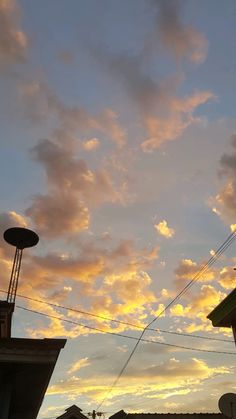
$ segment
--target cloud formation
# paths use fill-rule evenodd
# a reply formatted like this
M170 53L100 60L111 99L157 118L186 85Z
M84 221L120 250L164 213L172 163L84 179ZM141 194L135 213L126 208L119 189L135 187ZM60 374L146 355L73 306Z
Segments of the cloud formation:
M172 238L174 236L175 232L175 230L174 229L169 227L166 220L162 220L157 224L154 225L155 228L158 233L163 236L167 238Z
M201 121L201 118L193 116L194 111L200 106L215 98L215 96L209 91L202 91L200 92L196 92L184 98L178 98L173 91L171 96L165 98L167 108L162 110L162 116L154 115L147 115L144 122L146 126L149 138L148 138L142 142L141 147L144 152L151 152L154 150L159 148L163 143L175 140L180 137L189 126L193 124Z
M231 138L232 153L224 153L220 160L220 176L227 178L225 185L221 189L214 199L211 199L213 206L213 211L219 214L226 222L231 223L235 223L236 198L236 137L235 133Z
M114 77L122 81L125 91L134 102L140 114L139 118L144 130L146 138L141 143L141 149L145 152L151 152L159 148L162 144L179 138L190 125L200 122L201 118L195 116L194 113L200 106L215 98L215 95L209 91L196 91L184 97L180 97L178 93L182 77L176 75L165 79L161 79L150 75L146 70L146 61L147 59L145 47L140 54L132 55L124 53L111 53L101 47L97 46L91 50L93 55L109 72ZM184 54L190 51L187 47ZM163 1L163 6L165 9L165 4ZM186 33L186 39L188 38Z
M185 323L184 330L190 333L201 330L209 331L214 332L211 322L207 318L207 316L225 297L227 295L217 290L211 285L206 284L201 286L200 290L197 295L192 296L191 301L187 304L181 304L179 303L170 308L171 315L178 317L183 317L188 320L188 324Z
M1 0L0 3L0 65L22 62L26 59L27 38L25 34L19 27L19 12L16 1L12 0Z
M44 195L39 194L34 197L32 205L25 211L26 215L32 219L39 231L44 235L50 237L58 237L65 234L69 235L73 233L78 233L88 228L90 219L88 207L100 205L105 202L117 202L121 201L122 193L113 183L108 172L104 169L98 170L90 170L84 160L77 158L76 153L76 144L67 142L61 143L57 143L50 140L42 140L31 150L33 159L41 164L45 171L49 193Z
M200 359L193 358L182 361L172 358L166 362L155 363L151 366L145 367L136 366L136 369L130 367L122 379L122 386L116 386L111 393L110 398L107 402L108 404L117 397L121 397L124 395L134 394L139 397L145 394L145 397L152 398L154 394L156 398L164 399L176 392L186 394L185 391L193 386L198 386L206 379L212 378L217 374L222 374L229 373L229 369L223 366L213 367L208 366L206 362ZM105 384L109 378L107 374L101 376L95 382L93 378L83 379L74 376L60 381L49 387L48 392L49 395L69 395L85 394L97 402L101 401L107 393L107 385Z
M100 144L100 141L96 138L91 138L91 139L84 141L83 140L83 145L82 145L85 150L88 151L92 151L98 148Z
M78 133L87 135L101 133L110 140L119 148L124 146L126 139L126 131L120 126L117 113L109 108L105 108L94 116L82 106L71 106L63 102L55 92L51 90L47 84L36 81L22 83L19 87L19 91L25 106L25 113L29 120L34 123L38 123L50 119L55 118L57 122L57 127L54 131L53 137L60 138L61 141L68 141L72 142L77 139Z
M185 58L195 64L199 64L203 62L206 57L208 44L206 38L194 28L181 22L181 16L182 2L178 0L171 0L167 1L163 0L152 0L152 3L156 10L156 29L157 35L159 35L164 48L166 48L168 52L172 54L177 61Z
M175 270L176 280L179 281L181 280L188 281L192 280L195 275L205 266L205 262L198 264L190 259L182 259L179 264L179 265ZM216 271L212 267L211 269L205 270L199 275L198 280L198 281L203 282L213 281L214 280L216 275Z
M19 293L34 298L70 306L110 318L118 318L126 322L139 324L142 328L152 305L156 304L156 297L151 288L152 280L146 271L151 265L156 256L153 249L137 249L133 242L124 241L108 250L102 242L96 247L94 243L80 242L80 250L77 255L48 253L44 256L38 256L28 252L24 258L19 286ZM59 337L66 336L75 337L98 332L75 325L66 323L53 317L38 322L37 328L27 327L28 335L35 338L46 337ZM88 320L87 316L80 313L68 311L63 311L36 301L26 300L29 308L48 314L49 316L66 317L74 321L84 322ZM119 323L115 324L108 320L101 318L92 317L89 324L94 327L115 332L132 329L132 326ZM77 294L80 296L80 303L78 307L77 299L72 303Z

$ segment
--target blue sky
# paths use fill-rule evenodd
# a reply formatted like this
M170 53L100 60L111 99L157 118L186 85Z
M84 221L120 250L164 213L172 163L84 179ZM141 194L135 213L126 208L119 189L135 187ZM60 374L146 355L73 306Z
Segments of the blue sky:
M1 144L0 162L1 168L0 188L1 194L0 231L12 226L24 226L34 229L41 236L37 248L25 251L19 287L19 294L88 312L93 314L145 327L196 273L235 227L236 155L235 83L236 79L235 30L236 9L234 1L229 0L223 5L221 1L124 0L52 1L48 2L1 0L0 5L0 82L2 94L0 100ZM72 404L76 404L86 412L96 409L124 364L134 344L133 340L100 333L55 319L57 316L104 330L139 337L139 332L132 326L69 311L18 297L18 305L47 314L48 318L18 309L14 318L13 336L68 338L68 342L59 359L40 413L40 419L54 418ZM149 343L141 343L124 375L102 406L107 415L122 409L127 411L170 412L218 411L217 402L223 392L233 392L235 388L235 366L234 355L208 353L181 349ZM155 328L205 337L232 339L231 330L215 330L205 316L236 286L235 265L235 247L234 243L227 251L183 298L155 323ZM155 341L200 349L234 352L234 343L214 341L147 331L144 337ZM1 241L0 245L2 281L1 290L7 290L13 251Z

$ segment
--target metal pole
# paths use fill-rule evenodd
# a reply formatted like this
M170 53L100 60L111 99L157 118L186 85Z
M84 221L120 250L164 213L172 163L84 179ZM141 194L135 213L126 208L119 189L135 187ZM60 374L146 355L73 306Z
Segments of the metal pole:
M232 325L233 337L234 335L235 347L236 345L236 325Z
M18 283L19 276L21 263L23 250L24 249L20 249L16 248L16 250L13 264L11 276L8 290L7 301L11 303L14 303L15 301Z

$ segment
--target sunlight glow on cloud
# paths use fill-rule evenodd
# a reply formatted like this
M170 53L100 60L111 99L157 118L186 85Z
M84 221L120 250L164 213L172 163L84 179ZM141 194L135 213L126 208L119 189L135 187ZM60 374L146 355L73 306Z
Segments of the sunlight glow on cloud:
M25 60L27 44L27 38L24 32L19 29L18 16L19 9L18 11L17 3L13 0L1 0L0 3L0 65L5 64L17 62L21 62Z
M135 394L139 396L145 395L145 397L149 397L154 393L161 398L166 399L167 395L164 391L168 390L172 393L181 391L183 395L192 385L198 386L206 379L213 377L217 374L226 374L231 371L223 366L219 366L215 368L209 367L205 361L194 358L181 362L177 359L173 358L168 361L145 368L138 367L134 369L130 368L128 374L122 379L122 386L118 386L114 388L107 402L118 396L133 394L135 389ZM47 395L65 395L69 394L72 396L78 394L85 394L98 402L102 400L106 393L108 387L104 384L100 384L107 381L111 377L102 375L96 383L92 378L86 380L75 377L63 380L49 387Z
M185 98L178 98L173 95L173 96L167 99L168 108L165 116L161 118L157 116L151 115L147 116L145 122L149 136L149 138L142 142L141 147L144 152L151 152L161 146L165 142L174 140L180 137L189 126L200 121L199 117L195 117L193 114L194 110L199 106L206 103L210 100L214 99L215 97L211 92L206 91L202 92L197 92Z
M167 238L172 238L174 236L175 232L175 230L174 229L169 227L166 220L162 220L157 224L154 225L155 228L159 234Z
M0 179L2 206L0 217L0 245L1 297L5 301L15 249L5 243L2 234L8 227L18 226L33 228L40 236L38 247L24 251L16 303L36 313L28 312L16 307L13 332L16 336L30 338L65 338L69 340L55 370L40 417L60 414L73 401L87 412L102 400L137 341L116 334L138 337L140 333L202 269L217 243L224 239L222 220L233 233L236 226L236 134L231 136L231 146L227 149L226 139L235 131L233 70L236 66L234 36L236 29L232 18L233 0L229 0L229 8L217 3L213 16L206 2L190 2L174 0L146 0L123 2L90 0L92 7L83 2L61 3L59 9L53 1L45 8L21 0L0 0L0 63L2 148L0 155L2 174ZM223 258L201 274L193 287L160 316L154 330L144 330L151 343L142 341L123 377L105 403L113 409L141 410L148 408L164 412L214 408L213 400L220 392L233 388L235 374L231 356L196 351L200 349L213 349L211 341L189 339L186 333L202 332L203 336L232 337L231 330L214 328L206 316L236 285L235 258L225 253ZM231 351L231 342L215 343L215 350ZM220 46L214 30L220 27ZM152 218L152 214L162 214L163 218Z
M182 259L179 264L179 265L175 270L176 277L177 281L181 280L190 281L201 269L205 264L205 262L198 264L190 259ZM202 272L202 273L198 279L198 281L202 282L213 281L215 278L215 273L216 275L214 268L209 269Z
M85 358L83 358L73 364L72 365L70 369L68 370L68 374L71 374L76 372L80 370L80 369L90 365L90 363L87 357Z
M92 138L83 142L83 147L85 150L90 151L94 150L98 148L100 144L100 141L96 138Z

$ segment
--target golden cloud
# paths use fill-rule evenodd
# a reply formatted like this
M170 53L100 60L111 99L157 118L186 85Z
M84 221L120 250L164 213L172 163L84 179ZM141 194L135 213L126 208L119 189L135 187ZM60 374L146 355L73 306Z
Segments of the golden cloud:
M71 374L76 372L80 370L80 369L88 366L91 365L90 360L89 362L88 357L84 357L86 358L82 358L73 364L71 366L69 370L68 369L68 374Z
M184 330L191 333L195 331L203 330L212 332L212 327L211 322L207 319L207 315L225 298L225 294L215 289L213 286L204 284L206 285L202 285L199 293L191 298L191 302L189 304L185 305L179 303L170 308L170 312L172 316L179 317L183 317L191 322L185 326Z
M222 287L226 289L234 289L236 286L236 271L234 271L233 267L224 267L220 272L220 277L219 282Z
M107 170L103 169L91 171L88 167L84 160L78 159L75 155L75 142L57 143L50 140L42 140L32 149L32 155L35 160L42 164L47 176L47 182L49 190L48 194L34 196L32 204L25 212L33 221L41 234L50 237L56 237L78 233L88 228L90 219L89 211L88 207L100 205L105 202L121 202L123 198L123 189L114 184Z
M197 386L201 384L206 379L214 377L217 374L226 374L230 372L228 368L221 366L210 368L205 361L194 358L180 362L179 360L173 358L165 362L145 368L138 367L134 368L130 368L122 378L122 382L114 388L107 402L108 404L117 396L121 397L128 394L135 394L139 396L151 397L155 392L155 397L166 399L167 395L163 392L167 390L172 393L181 392L180 394L185 394L192 385ZM96 379L86 378L81 379L76 377L72 377L61 381L49 387L47 395L70 395L85 394L94 401L98 402L102 400L107 393L107 388L106 381L111 379L109 376L97 376Z
M215 279L216 272L213 268L206 270L204 270L205 262L198 264L190 259L182 259L179 264L179 265L175 270L176 279L177 281L181 280L190 281L196 275L197 275L200 270L203 269L203 272L198 276L198 281L201 282L206 282L211 281Z
M167 238L172 238L174 236L175 232L175 230L174 229L169 227L166 220L162 220L157 224L154 225L155 228L159 234Z
M43 256L37 256L27 252L24 258L19 286L19 294L28 295L32 298L75 307L75 303L68 302L78 293L80 298L79 310L89 311L100 316L111 318L115 317L129 323L134 323L142 327L145 327L144 321L152 305L156 303L157 298L151 289L151 278L145 270L154 262L154 249L137 249L132 241L123 241L109 251L101 246L103 242L97 247L93 243L80 243L80 254L73 256L69 254L49 253ZM76 322L87 319L86 315L49 306L39 302L30 300L23 300L28 308L47 314L53 318L42 317L37 327L28 327L27 332L32 337L57 337L65 336L76 337L80 335L98 332L81 327L74 324L68 324L55 317L64 317ZM134 328L132 326L119 323L114 324L112 321L100 318L90 317L90 325L107 331L118 332ZM2 280L6 287L12 262L7 259L3 258L1 262L3 275ZM37 316L35 321L39 321Z

